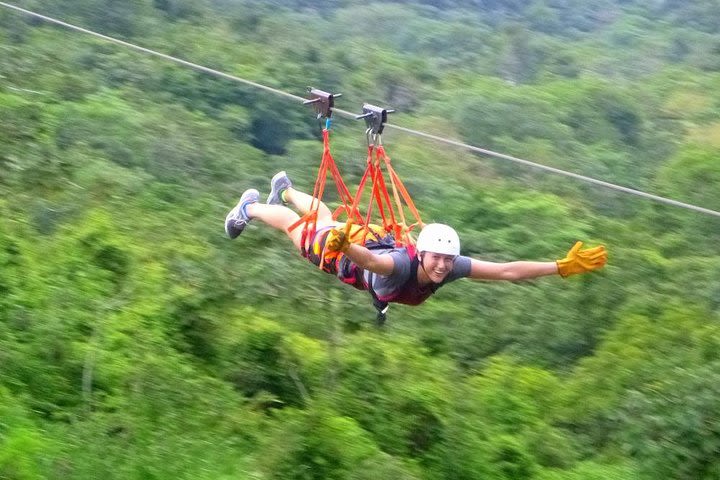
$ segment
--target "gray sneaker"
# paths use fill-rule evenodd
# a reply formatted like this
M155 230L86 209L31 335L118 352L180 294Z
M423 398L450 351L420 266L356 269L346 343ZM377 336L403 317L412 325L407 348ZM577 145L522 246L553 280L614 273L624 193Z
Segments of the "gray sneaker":
M292 183L288 177L285 171L281 171L274 175L271 181L271 191L267 199L266 203L274 205L284 204L281 195L283 191L292 186Z
M250 220L245 210L247 205L259 202L259 192L255 189L247 189L242 195L238 203L227 215L225 221L225 230L230 239L234 239L240 235Z

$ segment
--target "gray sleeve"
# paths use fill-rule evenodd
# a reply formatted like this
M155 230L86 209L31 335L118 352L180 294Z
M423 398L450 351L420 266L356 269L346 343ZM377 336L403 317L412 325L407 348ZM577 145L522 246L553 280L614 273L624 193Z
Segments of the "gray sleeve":
M394 270L389 276L373 275L373 288L378 296L384 296L389 295L395 291L406 282L409 277L412 263L407 254L404 250L393 250L383 254L391 255L394 261ZM366 282L369 278L369 272L366 270Z
M464 256L459 256L455 258L452 271L450 273L443 282L443 284L462 278L469 277L471 270L471 258Z
M393 250L388 253L393 258L394 264L393 271L391 276L396 276L404 278L407 278L409 275L412 263L405 250Z

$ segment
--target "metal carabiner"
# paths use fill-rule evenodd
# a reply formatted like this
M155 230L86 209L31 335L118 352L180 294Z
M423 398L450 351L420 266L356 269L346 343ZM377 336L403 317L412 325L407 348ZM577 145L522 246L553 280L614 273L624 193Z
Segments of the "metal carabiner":
M366 135L368 139L368 145L379 145L381 141L380 136L387 121L387 115L395 110L385 109L369 104L363 104L363 113L354 117L357 119L365 119L367 126ZM372 133L372 141L371 143L370 136Z
M367 141L368 147L371 147L376 145L376 140L377 136L378 135L373 133L372 128L370 128L370 127L366 129L365 133Z

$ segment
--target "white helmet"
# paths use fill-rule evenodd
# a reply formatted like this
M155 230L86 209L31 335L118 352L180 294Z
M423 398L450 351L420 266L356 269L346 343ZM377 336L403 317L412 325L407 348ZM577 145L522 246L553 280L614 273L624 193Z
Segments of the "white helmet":
M418 252L430 252L448 255L456 256L460 254L460 242L458 234L451 226L434 223L426 225L421 231L416 242L416 248Z

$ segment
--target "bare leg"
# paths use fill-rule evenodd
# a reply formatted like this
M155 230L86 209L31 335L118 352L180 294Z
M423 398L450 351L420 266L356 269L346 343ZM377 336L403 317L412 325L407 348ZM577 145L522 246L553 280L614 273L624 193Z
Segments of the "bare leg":
M259 203L253 203L246 206L246 211L249 217L253 219L258 219L263 222L274 228L285 232L299 251L301 247L301 240L302 228L298 227L292 231L288 231L288 228L300 218L298 214L292 210L284 206L278 205L271 205Z
M299 226L290 232L288 228L297 222L301 218L298 214L289 208L281 205L274 205L258 203L253 203L246 206L246 212L250 218L259 220L276 229L283 231L292 241L296 248L301 251L301 240L303 227ZM317 200L313 206L313 196L290 187L285 190L285 200L289 202L303 214L307 213L314 206L318 207L318 214L316 223L316 227L319 228L336 223L332 218L332 213L325 203L321 202L317 206Z
M312 206L313 197L305 193L290 187L285 192L285 199L290 203L291 203L303 214L307 213ZM317 221L318 225L328 225L333 223L332 213L324 202L320 202L318 209L318 216Z

